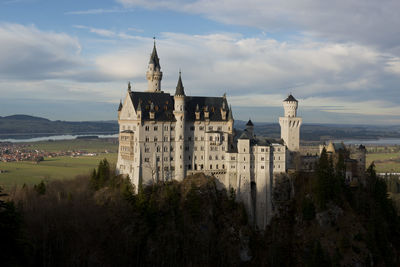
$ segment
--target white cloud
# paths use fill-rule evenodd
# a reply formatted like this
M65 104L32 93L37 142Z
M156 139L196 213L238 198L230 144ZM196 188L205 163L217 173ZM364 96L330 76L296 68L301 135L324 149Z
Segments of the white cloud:
M399 46L400 40L400 17L397 12L400 8L400 0L383 0L379 1L373 0L342 0L332 1L310 0L282 0L278 1L272 0L195 0L191 1L179 0L115 0L126 7L142 7L150 9L167 9L194 14L200 14L206 17L223 23L256 27L263 31L272 32L289 31L306 32L313 36L318 36L341 42L353 42L376 45L380 47L393 48Z
M102 8L95 9L83 10L73 11L65 12L66 15L96 15L100 14L117 13L123 13L130 12L134 11L130 9L125 9L117 7L115 7L113 8L106 9Z
M174 92L178 75L178 69L182 69L184 86L188 95L206 95L221 96L225 91L234 107L280 107L282 100L289 91L301 100L301 108L312 109L338 114L338 121L348 113L385 116L400 114L397 106L399 78L398 74L399 58L388 53L382 53L377 49L354 43L323 42L299 39L294 42L283 42L269 38L249 38L237 34L225 33L202 35L194 35L171 33L162 33L157 43L163 75L162 88L168 92ZM2 97L16 97L23 94L32 95L37 98L68 99L117 102L125 93L127 81L132 81L135 90L144 91L146 87L145 73L152 47L153 39L135 36L121 37L122 32L101 29L85 26L78 27L92 32L99 36L108 38L91 39L91 43L100 51L85 57L85 47L81 48L79 40L66 34L41 31L33 26L25 26L14 24L0 24L0 73Z
M81 47L79 41L75 38L63 33L45 32L39 30L34 26L25 26L17 24L13 24L1 23L0 28L0 78L33 79L40 79L53 78L55 73L59 73L65 70L80 67L83 63L80 58Z

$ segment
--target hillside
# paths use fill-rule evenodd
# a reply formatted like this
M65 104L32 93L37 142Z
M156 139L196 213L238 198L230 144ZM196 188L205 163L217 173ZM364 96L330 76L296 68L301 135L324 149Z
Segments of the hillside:
M118 125L116 121L87 121L83 122L53 121L43 118L25 115L11 115L13 116L0 117L0 138L14 138L22 135L29 136L45 135L64 134L93 133L118 133Z
M385 183L375 175L373 168L369 169L365 187L351 188L344 184L338 174L340 169L334 167L325 159L315 174L303 173L279 177L273 192L276 215L265 232L256 231L249 223L243 206L235 201L235 193L219 190L215 178L200 175L188 177L182 182L168 182L140 188L138 195L132 195L131 183L122 177L113 175L107 162L102 161L90 177L84 176L68 181L57 181L47 184L41 183L33 187L24 187L11 192L11 198L19 208L20 215L9 205L8 216L0 216L0 227L10 227L8 222L23 218L9 234L6 239L0 239L0 245L9 251L5 259L13 266L17 263L26 266L398 266L400 262L400 222L392 203L388 198Z

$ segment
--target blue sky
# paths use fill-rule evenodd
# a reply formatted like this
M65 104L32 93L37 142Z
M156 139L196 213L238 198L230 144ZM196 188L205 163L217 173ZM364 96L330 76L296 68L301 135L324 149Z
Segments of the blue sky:
M219 96L226 92L234 110L235 118L244 120L250 117L255 121L276 122L282 112L281 103L290 91L299 99L299 112L305 122L316 123L382 124L400 124L399 90L400 80L400 1L349 0L327 1L305 0L290 1L254 0L243 1L235 0L160 0L72 1L0 0L0 116L22 113L64 120L108 120L117 118L114 108L126 93L126 83L131 80L135 90L145 90L147 86L145 76L153 36L157 36L157 46L164 75L162 86L166 92L174 92L179 69L182 69L184 84L187 94Z

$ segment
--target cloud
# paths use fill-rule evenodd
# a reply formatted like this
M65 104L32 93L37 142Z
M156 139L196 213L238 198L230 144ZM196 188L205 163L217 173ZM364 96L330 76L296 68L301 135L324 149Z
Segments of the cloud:
M106 29L90 27L82 25L75 25L72 27L80 29L85 29L92 33L96 34L103 37L112 38L131 39L139 39L141 38L133 35L130 35L124 32L119 32ZM130 28L129 30L133 31L134 28ZM138 28L137 30L136 28L135 31L139 32Z
M71 70L81 67L83 63L79 56L81 47L77 39L68 35L63 33L45 32L39 30L34 26L25 26L16 24L0 23L0 78L15 79L49 79L59 77L56 73L60 73L66 70Z
M102 8L85 10L71 11L66 12L63 14L70 15L97 15L101 14L118 13L122 13L133 12L133 10L131 9L125 9L117 7L113 7L115 8L106 9Z
M222 33L194 35L167 32L161 34L156 43L163 73L162 87L164 91L174 93L180 68L186 93L192 95L221 96L226 92L229 100L233 105L243 111L245 118L252 114L251 110L264 110L259 117L270 107L272 116L279 117L281 110L281 103L287 93L292 92L301 102L301 109L311 117L322 112L333 122L356 116L379 116L383 123L385 115L393 122L400 118L398 106L399 57L372 47L354 43L322 42L306 38L293 41L280 41L265 36L261 38L248 37L233 33ZM0 24L0 90L4 99L24 95L45 99L61 99L117 102L126 93L126 82L132 81L135 90L144 91L147 87L145 75L153 43L153 39L132 35L121 37L122 32L79 25L75 27L93 32L98 39L90 37L90 47L82 47L79 40L66 34L42 31L33 26L26 26L15 24ZM92 47L97 48L94 53Z
M302 0L293 1L287 0L276 1L272 0L195 0L191 1L177 0L116 0L126 7L141 7L149 9L164 9L202 15L213 20L227 24L242 25L259 28L260 30L272 33L286 32L296 32L320 37L337 42L353 42L393 49L399 46L400 40L400 17L398 13L400 2L396 0L384 0L380 1L370 0L340 0L336 1Z

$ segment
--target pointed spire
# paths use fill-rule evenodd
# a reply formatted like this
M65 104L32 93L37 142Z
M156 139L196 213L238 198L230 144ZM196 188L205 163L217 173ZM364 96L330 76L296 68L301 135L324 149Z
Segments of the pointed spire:
M175 96L185 96L184 88L183 85L181 77L181 70L179 73L179 77L175 93Z
M154 41L154 44L152 54L151 53L149 64L154 64L154 69L161 68L160 66L159 59L157 52L156 46L155 37L153 37Z
M233 120L232 110L231 106L230 106L228 114L228 119L229 121Z
M120 100L120 105L119 103L118 111L121 111L123 106L122 104L122 100Z
M137 111L141 111L141 99L139 99L137 109Z
M128 92L131 92L131 84L129 80L128 85Z

